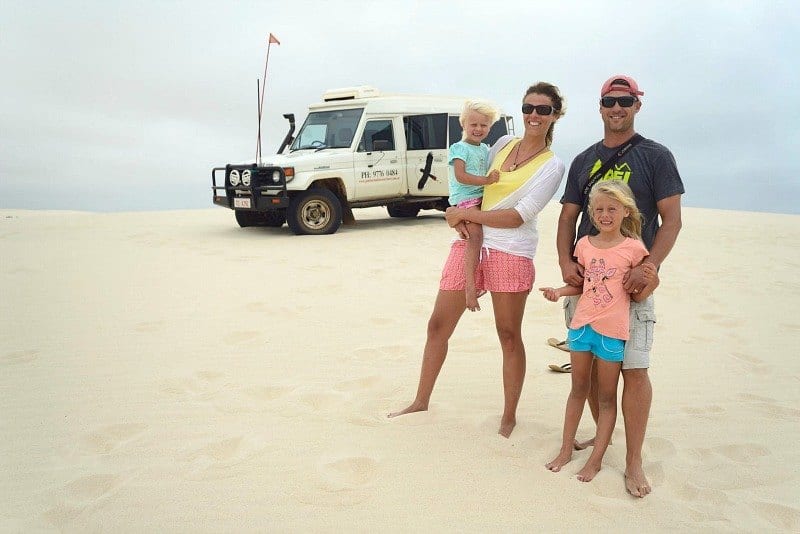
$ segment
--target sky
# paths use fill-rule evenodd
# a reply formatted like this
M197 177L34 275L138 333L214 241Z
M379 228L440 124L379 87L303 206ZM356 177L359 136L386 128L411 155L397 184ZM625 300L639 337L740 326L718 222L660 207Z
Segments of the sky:
M0 0L0 208L85 210L107 212L211 207L211 168L254 159L257 133L257 80L263 77L269 32L282 42L270 48L262 125L263 154L274 153L289 128L282 114L294 112L300 126L308 108L329 88L370 85L384 92L455 95L494 100L521 125L520 103L526 87L540 80L557 84L566 98L567 112L557 125L553 150L566 162L603 136L598 109L599 88L610 75L631 74L645 93L635 129L672 149L686 187L685 206L800 214L800 78L796 58L800 45L800 9L793 0L719 1L506 0L501 2L384 0L379 2L298 0L286 1L52 1Z

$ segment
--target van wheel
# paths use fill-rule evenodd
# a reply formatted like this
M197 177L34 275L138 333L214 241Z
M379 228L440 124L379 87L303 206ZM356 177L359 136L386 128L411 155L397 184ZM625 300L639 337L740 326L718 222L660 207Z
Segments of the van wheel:
M277 211L258 212L254 211L241 211L237 210L235 213L236 220L240 227L253 227L257 226L264 227L281 227L286 220L285 210Z
M245 227L258 226L260 219L260 215L258 212L250 211L245 211L235 210L235 216L236 220L240 227Z
M337 231L342 221L342 206L335 194L325 188L315 188L300 193L291 199L286 216L288 226L295 235L315 235L332 234Z
M273 227L281 227L286 221L286 214L285 210L277 210L273 211L262 212L262 221L260 226Z
M417 216L421 208L415 206L412 204L397 204L387 206L387 211L391 217L402 218L413 218Z

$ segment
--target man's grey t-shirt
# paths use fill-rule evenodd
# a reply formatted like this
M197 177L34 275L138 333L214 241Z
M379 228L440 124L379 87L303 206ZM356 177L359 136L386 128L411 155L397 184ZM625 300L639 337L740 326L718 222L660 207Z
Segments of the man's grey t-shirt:
M613 165L601 180L623 180L631 187L642 216L642 238L647 248L651 249L659 224L657 202L666 198L684 193L684 187L673 156L669 149L654 141L645 138L632 148ZM591 146L574 158L569 170L565 190L560 202L582 205L581 216L576 235L576 241L588 234L596 234L597 230L593 226L587 210L588 198L584 200L583 190L592 174L594 174L620 147L607 148L601 141Z

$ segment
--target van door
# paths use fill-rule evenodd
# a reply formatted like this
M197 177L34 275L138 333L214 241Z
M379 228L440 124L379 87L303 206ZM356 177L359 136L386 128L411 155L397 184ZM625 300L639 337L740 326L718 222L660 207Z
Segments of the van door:
M449 193L448 180L448 136L447 132L448 124L446 113L436 114L412 115L404 117L404 127L407 145L407 169L409 180L409 194L413 196L442 196L447 197Z
M398 150L392 118L384 119L371 119L366 122L354 156L355 200L365 200L383 198L394 198L403 195L406 182L405 157L402 150Z

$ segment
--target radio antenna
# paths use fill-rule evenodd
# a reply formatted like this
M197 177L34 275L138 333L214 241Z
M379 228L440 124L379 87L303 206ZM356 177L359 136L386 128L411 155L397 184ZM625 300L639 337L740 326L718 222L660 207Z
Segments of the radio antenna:
M261 163L261 123L263 107L263 101L266 85L268 64L270 48L273 43L280 45L280 41L271 33L269 33L268 42L268 46L266 56L264 74L263 78L264 82L263 87L257 79L258 101L258 132L257 137L256 160L259 166Z

